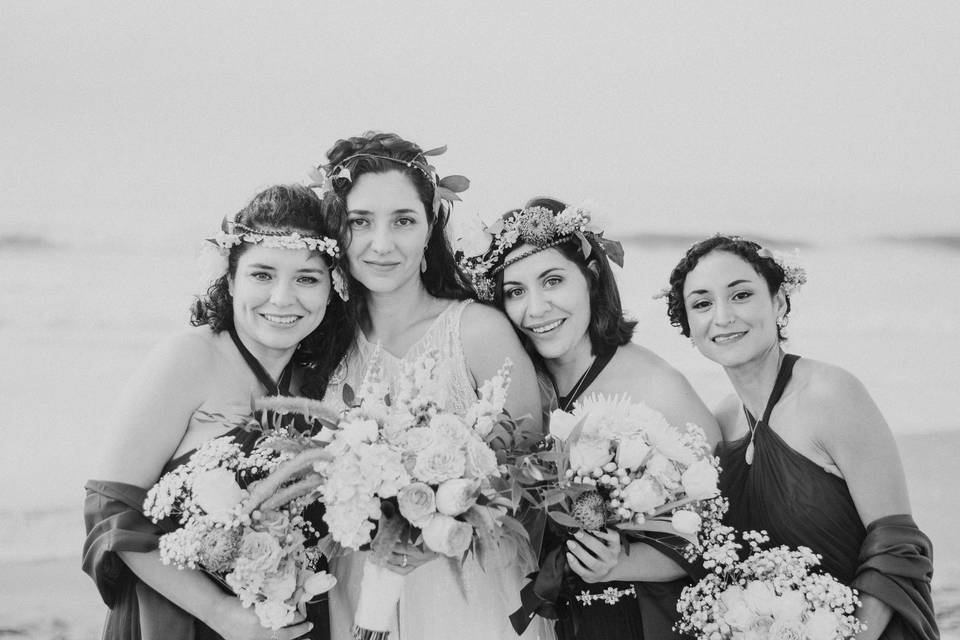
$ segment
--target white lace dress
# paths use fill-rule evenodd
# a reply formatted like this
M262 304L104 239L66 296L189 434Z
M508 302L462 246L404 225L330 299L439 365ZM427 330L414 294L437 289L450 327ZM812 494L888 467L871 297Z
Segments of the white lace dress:
M507 617L520 606L519 592L524 582L524 569L515 558L503 558L503 569L484 571L471 555L460 569L457 565L442 558L424 564L406 576L391 640L512 640L518 638ZM396 379L400 363L405 360L412 361L429 350L437 351L441 379L446 381L446 409L461 412L477 398L474 383L467 367L461 341L460 322L463 311L471 300L450 304L401 359L381 349L380 362L387 380ZM330 594L331 640L350 640L354 614L358 601L365 552L357 552L335 559L331 567L339 582ZM332 378L326 395L327 401L341 405L342 389L346 383L355 389L359 387L376 346L358 332L354 345ZM549 640L555 637L551 626L538 617L520 638Z

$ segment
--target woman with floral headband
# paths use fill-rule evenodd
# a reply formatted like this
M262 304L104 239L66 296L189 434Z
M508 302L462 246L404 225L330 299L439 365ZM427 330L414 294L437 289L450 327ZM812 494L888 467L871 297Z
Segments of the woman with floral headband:
M767 530L774 545L805 546L822 556L822 568L844 583L859 589L862 605L856 615L868 626L857 638L930 639L939 637L931 603L932 550L929 539L917 528L911 516L905 480L897 448L887 424L859 380L839 367L785 353L782 347L793 291L806 280L804 271L749 240L721 235L694 244L673 270L666 293L669 318L705 357L723 366L737 394L723 402L716 413L725 439L720 448L722 493L729 499L728 524L740 530Z
M343 304L331 291L331 271L337 260L336 228L324 219L320 199L306 186L275 186L260 193L232 220L224 222L224 232L215 239L227 257L224 273L194 305L192 323L196 327L160 343L127 385L112 416L113 434L96 479L86 484L85 519L88 533L83 550L83 568L94 580L109 610L103 635L106 640L160 640L206 638L291 640L312 630L313 638L328 638L326 603L308 609L309 619L273 632L261 626L256 614L198 570L182 570L160 563L157 538L165 532L142 513L146 491L165 473L186 462L201 444L220 436L233 436L243 447L251 447L260 433L245 431L228 418L248 415L252 396L300 394L320 399L345 343Z
M622 249L592 224L589 210L544 197L529 201L523 209L510 211L487 232L489 237L464 262L479 292L506 313L544 378L544 405L569 411L584 394L621 395L660 411L672 425L700 424L712 446L720 437L714 419L685 378L651 351L631 342L636 322L625 319L609 260L622 264ZM653 541L632 543L628 554L615 531L579 532L570 541L554 540L544 545L566 544L566 562L584 583L575 590L593 594L616 593L608 603L599 598L570 598L568 612L556 625L558 637L571 639L640 638L656 639L673 637L672 626L677 617L676 602L687 581L682 556L671 547ZM541 608L529 607L514 619L529 619L534 612L553 615ZM535 582L525 588L536 592Z
M531 416L523 423L534 441L542 437L534 369L506 319L498 311L472 302L473 293L454 258L445 233L452 202L469 183L458 175L440 179L427 159L442 152L443 148L424 152L419 146L390 133L372 133L338 141L329 152L321 178L328 188L327 204L341 215L349 288L348 314L355 326L355 340L335 377L329 394L335 399L344 384L358 389L376 351L380 354L377 361L388 383L396 380L402 364L430 351L436 353L447 399L445 409L461 412L476 399L478 382L491 378L508 358L514 363L506 408L514 417ZM504 557L503 569L483 571L472 554L460 568L412 545L401 545L393 551L390 568L406 577L399 605L397 628L390 634L393 640L445 640L451 637L481 640L516 637L506 616L519 605L518 591L524 571L514 557ZM333 638L352 638L353 614L357 607L364 553L353 553L332 563L339 584L331 594ZM536 629L523 637L537 637Z

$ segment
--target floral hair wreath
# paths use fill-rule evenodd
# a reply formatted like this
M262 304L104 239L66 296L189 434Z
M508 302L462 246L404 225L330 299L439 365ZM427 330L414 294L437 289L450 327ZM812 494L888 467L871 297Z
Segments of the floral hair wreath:
M480 237L464 239L459 243L460 265L471 281L480 299L488 302L493 300L495 291L494 277L508 266L541 251L572 240L577 241L584 259L589 259L592 249L588 236L597 241L608 258L619 266L623 266L623 250L620 242L604 238L602 230L593 223L590 210L584 206L570 206L555 215L550 209L540 206L533 206L517 210L507 217L498 219L493 225L477 229L474 233ZM530 244L534 248L503 261L504 256L521 244Z
M790 254L763 247L756 252L758 257L772 260L784 272L784 278L781 284L781 288L785 294L789 296L795 294L801 287L807 283L807 271L800 263L798 257L799 252L795 250ZM671 287L665 287L652 297L656 299L668 298L672 291ZM727 236L733 240L745 240L740 236Z
M336 260L340 257L340 251L338 243L335 239L324 236L308 236L295 231L288 232L279 230L254 228L225 218L221 224L221 230L215 237L206 239L219 248L221 255L227 255L230 249L242 243L254 244L269 248L292 249L306 249L323 253ZM343 301L348 300L347 284L339 266L331 270L331 279L334 288Z
M434 186L433 213L438 215L445 204L449 210L453 202L462 200L457 194L467 190L470 185L469 179L461 175L451 175L440 178L436 168L427 162L427 157L440 155L446 152L446 145L418 153L416 158L408 161L380 154L362 152L354 154L335 164L321 165L310 170L309 175L310 181L307 186L317 191L321 199L326 192L333 190L333 185L336 180L352 181L351 171L346 165L353 160L364 157L390 161L416 170L423 174Z

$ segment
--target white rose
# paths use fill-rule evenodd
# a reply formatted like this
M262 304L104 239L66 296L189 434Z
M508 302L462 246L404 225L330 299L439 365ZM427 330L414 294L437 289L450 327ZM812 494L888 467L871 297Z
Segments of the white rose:
M569 437L570 433L579 421L579 418L563 410L557 409L550 414L549 421L549 432L552 437L562 440L566 440Z
M273 536L266 532L248 531L240 541L239 555L243 562L245 570L263 573L276 571L283 554L283 550Z
M713 497L718 493L718 471L708 460L701 459L690 465L683 473L681 477L681 482L687 497L698 500Z
M677 532L685 534L694 534L699 531L702 523L701 517L697 514L691 511L685 510L678 510L673 513L671 520L671 525Z
M461 442L469 436L470 427L458 416L454 414L445 413L441 413L431 417L429 428L437 434L439 438Z
M465 469L465 455L454 443L439 442L431 445L417 455L416 462L413 475L418 479L429 484L438 484L448 479L462 477Z
M451 557L460 557L469 547L472 540L473 530L470 525L443 514L435 514L422 530L423 541L429 548L438 553Z
M753 580L748 582L744 590L744 598L748 606L756 613L761 616L773 616L777 597L772 586L768 583L757 580Z
M212 515L222 515L230 511L246 498L248 493L237 484L234 472L223 468L217 468L201 472L194 480L192 486L193 497L196 502L205 513Z
M773 616L777 619L791 619L800 620L806 610L806 602L802 593L798 591L790 590L776 597L773 607Z
M465 449L465 473L467 477L478 478L486 478L492 476L499 476L499 473L496 454L485 442L475 438L470 438L467 442Z
M665 496L657 485L648 478L643 477L634 480L624 489L621 495L621 499L625 507L636 513L646 513L652 511L664 503Z
M324 571L314 573L307 571L307 575L303 582L303 601L307 601L313 597L331 590L336 585L337 581L336 577Z
M436 494L436 508L440 513L451 516L460 515L472 507L476 502L480 484L479 480L473 479L453 479L443 482L438 488Z
M486 252L490 247L493 237L478 216L474 215L473 217L461 216L454 216L451 220L456 219L456 233L455 248L460 251L468 258L479 256Z
M804 628L801 622L795 619L787 620L776 620L771 626L768 633L769 640L805 640Z
M261 587L261 593L269 600L277 600L282 601L291 597L296 589L297 585L297 580L295 568L290 566L288 570L266 577Z
M400 489L397 496L398 504L401 515L416 527L420 522L425 520L437 511L436 496L433 490L429 485L419 482L414 482Z
M646 442L642 436L637 435L629 437L624 437L619 440L617 451L617 462L620 467L634 470L640 467L650 450L650 446Z
M262 626L275 630L277 630L294 622L296 608L281 601L268 600L263 602L255 602L254 609Z
M656 452L650 457L644 470L644 474L649 474L658 481L669 491L673 491L680 487L681 481L681 475L674 464L670 459L658 452Z
M612 460L613 456L610 450L611 444L610 439L582 436L570 447L570 466L576 470L590 470L602 466Z
M805 634L809 640L834 640L839 633L840 621L835 613L827 609L819 609L812 612L809 616L804 627Z

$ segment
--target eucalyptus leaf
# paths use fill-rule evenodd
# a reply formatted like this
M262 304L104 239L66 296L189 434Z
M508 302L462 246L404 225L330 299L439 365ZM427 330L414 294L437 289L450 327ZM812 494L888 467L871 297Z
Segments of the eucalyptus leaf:
M579 529L583 528L580 522L566 513L554 511L548 511L549 517L559 524L568 527Z
M442 154L447 151L447 145L442 146L438 147L422 152L422 155L427 157L432 156L437 156Z

